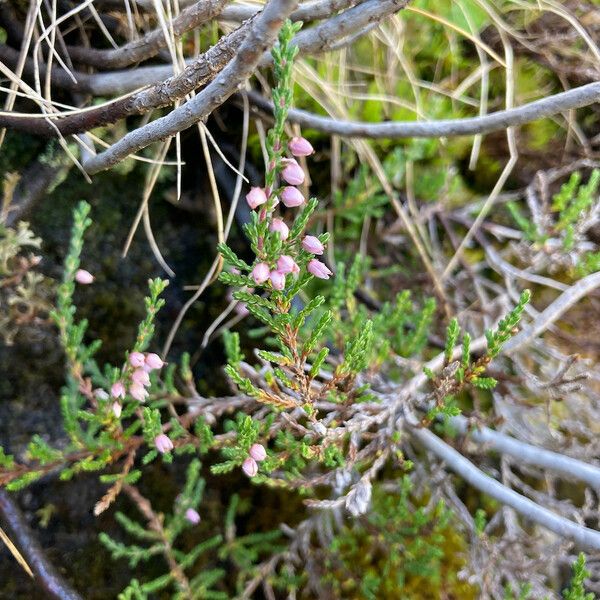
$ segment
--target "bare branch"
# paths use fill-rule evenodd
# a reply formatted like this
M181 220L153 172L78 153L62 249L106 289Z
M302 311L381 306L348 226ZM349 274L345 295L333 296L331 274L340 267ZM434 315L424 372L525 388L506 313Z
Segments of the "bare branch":
M510 489L484 473L471 462L429 430L421 428L410 429L410 435L418 441L423 446L439 458L453 471L477 489L495 499L503 504L511 507L524 517L565 538L573 540L578 546L590 550L600 550L600 532L577 524L544 508L526 497Z
M509 354L521 348L542 333L564 313L582 298L590 293L600 285L600 272L596 272L581 279L571 286L534 319L534 321L506 343L503 349L503 353Z
M307 22L331 17L337 11L345 9L365 1L366 0L321 0L321 1L305 3L299 6L290 16L291 20ZM224 9L220 16L220 20L239 22L246 20L257 14L256 8L251 6L240 4L232 4Z
M28 563L35 575L35 581L44 591L48 597L60 600L82 600L82 597L65 582L53 565L48 562L43 550L35 538L23 515L7 491L0 487L0 514L8 526L21 551L26 558Z
M53 85L73 91L95 95L125 94L151 84L152 88L137 91L131 95L100 106L62 117L13 115L0 115L0 127L6 127L48 137L55 137L57 132L66 135L88 131L93 128L111 123L130 115L140 114L168 105L210 82L236 54L252 24L251 19L228 35L221 38L218 43L196 59L190 61L182 73L173 76L172 66L141 67L132 70L93 74L74 72L76 82L62 69L53 69L51 76ZM322 39L332 37L328 43L333 46L348 36L363 32L372 24L402 8L407 1L391 0L368 0L362 4L297 35L294 40L301 52L314 53L327 50ZM20 53L5 45L0 45L0 60L10 65L17 65ZM35 67L32 60L27 60L24 71L33 74ZM264 53L260 63L267 65L270 61L270 53ZM41 76L45 78L46 66L40 65Z
M117 49L98 49L79 46L67 46L68 53L72 61L79 62L102 69L119 69L150 58L168 44L161 27L149 32L141 38L133 41ZM218 16L228 0L200 0L191 6L183 10L172 22L173 34L177 37Z
M378 123L340 121L293 108L289 112L289 120L304 127L334 135L353 137L378 139L420 137L430 138L435 137L472 135L502 130L571 110L593 104L600 101L600 82L596 82L532 102L516 108L499 111L478 117L420 122L411 121ZM272 112L272 104L256 92L249 92L248 97L252 104L265 111Z
M168 138L204 119L233 93L239 85L251 76L266 49L272 45L285 19L297 4L297 0L271 0L260 15L255 19L250 30L234 60L221 72L219 76L200 93L181 107L137 130L129 133L111 147L87 162L85 168L92 174L111 167L133 153L154 142Z
M585 482L595 489L600 489L600 468L565 455L538 447L485 427L481 427L471 430L468 419L461 416L457 416L450 419L451 426L463 434L468 433L469 439L480 444L485 444L490 448L499 452L513 456L521 462L555 471L570 479L578 479Z

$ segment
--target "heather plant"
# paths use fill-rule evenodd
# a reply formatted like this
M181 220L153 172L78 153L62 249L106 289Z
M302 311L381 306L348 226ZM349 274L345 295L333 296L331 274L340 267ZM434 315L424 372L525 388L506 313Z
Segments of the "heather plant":
M28 223L21 222L14 228L0 223L0 278L2 282L0 286L0 336L6 344L11 345L19 331L29 325L40 325L48 323L48 315L51 305L49 301L50 291L49 281L36 270L41 258L31 251L40 249L41 241L31 230Z
M115 560L127 564L136 574L119 597L125 600L151 598L162 593L175 598L250 598L260 584L268 597L286 593L291 598L308 590L322 597L398 597L403 593L431 597L451 583L454 593L473 598L476 587L456 573L466 569L467 535L476 551L488 550L502 508L489 506L490 520L480 511L472 518L448 482L427 478L440 466L415 450L414 440L430 440L429 451L444 444L429 428L432 424L456 437L462 412L492 401L499 379L489 372L493 360L505 367L500 353L516 337L530 298L528 289L515 295L513 304L476 339L458 317L449 319L444 340L434 337L440 301L401 289L385 303L366 300L362 288L371 263L359 254L353 260L329 250L330 233L317 233L318 198L306 197L306 169L314 150L307 138L288 135L286 125L293 100L292 65L298 49L292 41L301 26L286 20L274 50L273 124L266 138L266 164L263 185L252 187L245 198L252 215L244 230L253 258L244 261L226 242L218 245L222 262L221 281L260 328L251 345L235 331L224 330L225 372L236 395L224 398L204 398L197 390L188 355L169 363L153 350L156 317L168 282L158 278L149 281L144 316L126 354L105 366L95 360L101 341L88 341L86 320L78 320L73 295L77 286L94 286L96 276L86 263L84 239L91 222L89 205L83 201L75 208L70 245L52 316L65 354L66 378L60 401L67 442L53 447L38 435L31 440L25 456L14 458L0 449L0 483L15 492L52 473L64 480L93 471L107 490L92 508L96 516L108 511L123 494L137 507L140 520L120 510L113 515L123 530L123 538L102 533L100 539ZM299 508L293 525L266 514L267 527L253 529L263 510L261 503L250 506L234 492L216 533L203 530L208 480L238 476L269 491L285 494L286 502ZM374 187L364 166L345 191L334 198L334 206L343 209L341 234L357 238L359 216L377 217L386 198L382 185ZM567 251L576 245L579 215L590 215L598 181L595 175L585 187L571 182L554 200L555 230ZM187 471L184 485L170 496L153 499L143 486L154 462ZM384 162L384 171L391 175L412 160L431 156L439 146L434 141L391 154ZM579 558L570 598L583 598L584 562ZM524 221L523 231L532 243L546 242ZM479 414L462 429L477 431ZM34 243L26 234L15 248ZM460 529L456 506L462 519L473 526ZM457 450L444 445L446 456ZM241 520L248 531L236 531ZM528 593L525 582L518 597Z
M526 240L532 244L528 252L531 261L537 270L547 269L551 272L555 272L561 267L568 270L572 275L581 278L597 271L600 264L600 255L590 234L597 223L600 203L598 192L600 181L600 169L591 169L587 182L582 183L582 172L573 171L568 179L552 197L550 202L540 203L537 195L531 187L528 195L531 217L525 216L516 201L507 202L507 207L513 219L523 233Z

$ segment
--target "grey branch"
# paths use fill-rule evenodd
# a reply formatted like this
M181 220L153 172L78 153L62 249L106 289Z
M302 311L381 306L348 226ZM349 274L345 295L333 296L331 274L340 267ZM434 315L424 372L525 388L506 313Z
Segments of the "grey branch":
M98 49L81 46L66 46L71 60L104 69L120 69L155 56L158 51L168 45L161 27L149 32L141 38L116 49ZM223 20L242 22L254 17L258 12L255 7L235 4L225 7L227 0L200 0L185 8L172 22L172 29L175 37L180 37L187 32L219 16ZM330 17L338 11L357 4L357 0L326 0L301 6L290 16L294 21L311 21Z
M302 30L295 36L294 41L303 55L310 54L317 54L329 51L336 44L345 38L358 32L363 32L373 24L377 23L401 10L407 5L409 0L367 0L311 28ZM266 65L272 62L270 54L264 56L261 65Z
M546 468L562 475L569 479L577 479L585 482L593 488L600 490L600 468L561 454L532 445L486 427L478 427L470 431L469 422L465 417L457 416L450 419L450 423L453 428L464 434L468 432L468 437L476 443L484 444L491 449L515 457L520 461L537 467Z
M290 17L293 21L301 21L306 22L331 17L335 12L357 4L365 0L321 0L321 1L305 3L300 5L297 10L292 13ZM257 12L256 7L240 4L233 4L226 7L221 14L220 19L228 21L241 22L254 16Z
M181 107L139 129L129 133L110 148L86 162L85 168L91 174L108 168L151 143L168 138L204 119L233 93L237 87L251 76L266 49L272 45L285 19L297 5L297 0L271 0L255 20L235 58L223 70L218 77L196 96Z
M528 498L510 489L484 473L471 462L429 430L421 428L415 428L410 431L410 435L414 438L423 446L439 458L453 471L477 489L504 504L511 507L524 517L553 532L562 537L573 540L581 548L589 550L600 550L600 532L577 524L537 504Z
M151 66L128 70L91 74L74 72L76 82L62 69L52 69L51 79L54 85L75 91L102 96L135 92L130 96L117 99L112 103L56 119L48 114L44 120L36 116L8 115L0 116L0 125L11 128L49 137L55 137L58 132L65 135L87 131L95 127L114 122L129 115L142 114L156 108L163 107L186 97L190 93L213 80L229 61L234 58L253 22L253 17L228 35L221 38L218 43L203 54L189 61L182 73L173 76L172 66ZM407 2L396 0L368 0L301 33L294 39L301 52L312 53L328 49L366 31L381 19L403 7ZM14 66L18 63L19 53L6 45L0 45L0 60ZM33 61L29 58L26 62L26 71L31 75L34 70ZM261 58L263 64L269 64L270 55L267 51ZM42 64L40 74L45 77L46 70ZM337 8L349 3L336 2ZM328 44L324 44L323 39L329 39ZM155 84L146 89L140 89L151 84Z
M154 56L159 50L168 44L162 29L159 28L149 32L141 38L115 49L98 49L81 46L67 46L69 58L75 62L80 62L103 69L114 69L123 68ZM184 9L177 17L172 20L172 26L173 34L177 37L218 16L228 0L200 0L191 6Z
M536 120L593 104L600 101L600 82L595 82L514 108L495 112L487 115L469 118L417 122L413 121L401 122L371 123L343 121L317 115L303 110L293 109L289 112L289 120L304 127L331 134L347 137L361 137L374 139L395 138L460 136L487 133L525 124ZM254 91L247 96L252 104L265 111L272 112L272 104Z
M34 573L36 584L45 591L44 597L59 600L82 600L81 596L66 582L46 557L43 550L9 492L4 489L0 488L0 515L9 528L14 540Z
M508 341L503 348L503 353L508 354L514 352L542 333L564 313L579 300L590 293L595 289L600 286L600 272L596 272L585 277L576 282L565 291L534 319L534 321L515 336ZM599 83L589 85L600 85Z

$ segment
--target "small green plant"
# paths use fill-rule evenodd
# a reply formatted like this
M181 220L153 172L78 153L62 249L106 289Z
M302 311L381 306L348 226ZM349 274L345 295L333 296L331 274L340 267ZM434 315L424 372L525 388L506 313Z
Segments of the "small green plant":
M495 387L498 382L493 378L484 375L489 365L500 353L504 344L517 333L522 314L531 297L530 290L524 290L520 296L519 301L515 307L507 316L500 320L495 330L486 330L485 335L487 343L487 348L485 353L473 362L471 355L471 337L466 331L462 337L461 350L461 356L459 361L453 361L454 349L460 336L461 331L457 319L452 319L447 328L444 356L445 360L445 366L441 376L437 376L426 368L425 372L433 384L435 403L427 415L427 422L439 415L451 416L459 414L460 410L454 405L453 397L464 388L467 384L480 389L489 390Z
M161 591L171 589L171 598L194 598L206 600L226 600L229 596L215 587L225 574L225 570L218 568L204 569L191 578L186 575L203 556L221 545L222 537L218 535L201 542L188 552L177 549L177 540L184 530L198 524L200 518L196 510L202 498L205 483L199 476L200 464L199 460L193 460L188 467L186 484L176 500L173 513L167 516L155 513L149 501L133 488L129 488L129 495L147 522L142 525L120 512L116 513L115 517L125 531L142 545L127 545L112 538L104 533L100 533L100 540L110 552L114 560L126 560L131 568L137 568L140 563L146 562L155 556L162 556L168 572L151 581L142 583L135 578L119 596L120 600L146 600Z
M548 251L556 251L559 245L564 257L564 262L577 276L582 277L600 269L600 252L589 249L589 241L585 239L585 234L594 221L594 214L600 201L598 190L600 183L600 169L594 169L586 183L582 183L582 176L580 172L573 172L569 179L552 198L549 210L546 229L542 231L538 225L524 215L516 202L507 202L507 207L513 219L524 234L526 239L539 248Z
M563 591L563 596L565 600L594 600L595 597L593 593L585 593L584 580L591 575L586 568L585 554L580 553L576 561L572 566L573 576L568 588Z
M39 251L42 241L34 235L27 222L19 222L15 229L0 222L0 336L7 345L12 345L19 331L25 326L47 324L50 309L51 281L36 271L42 257L33 254L32 250Z

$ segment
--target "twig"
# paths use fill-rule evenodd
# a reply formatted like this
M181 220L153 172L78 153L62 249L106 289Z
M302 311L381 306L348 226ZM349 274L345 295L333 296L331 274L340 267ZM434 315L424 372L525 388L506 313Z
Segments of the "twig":
M333 45L348 36L364 30L374 23L378 23L406 7L410 0L367 0L309 29L300 31L295 37L293 41L301 50L302 54L318 54L330 51ZM269 55L264 55L260 66L264 66L271 63L273 58Z
M190 583L183 570L176 560L171 543L163 526L163 520L162 515L157 515L152 508L151 504L134 486L126 484L122 490L127 494L147 520L149 528L158 534L163 545L163 555L170 569L171 574L178 584L185 598L191 599L192 595Z
M600 285L600 271L582 278L565 291L551 304L534 319L534 321L506 343L503 349L503 354L509 354L519 349L536 337L544 331L572 306L583 297L590 293Z
M468 437L476 443L483 444L496 451L513 456L521 462L555 471L570 479L578 479L585 482L595 489L600 489L600 468L565 455L538 447L485 427L470 428L468 419L462 416L456 416L449 419L450 426L463 434L468 433Z
M377 123L342 121L320 116L300 109L291 109L288 115L289 121L319 131L344 137L362 137L376 139L420 137L430 138L437 137L472 135L497 131L527 123L573 109L584 107L600 101L600 82L595 82L514 108L500 111L481 116L469 118L440 120L425 122L408 121ZM251 92L247 95L252 104L265 111L272 112L272 104L256 92Z
M7 491L0 487L0 514L10 529L14 539L17 543L35 575L35 581L43 589L47 596L59 600L83 600L81 596L67 584L44 555L44 551L36 540L23 515Z
M211 84L196 96L166 116L158 119L137 130L130 132L118 142L86 163L85 168L91 174L110 168L128 156L154 142L162 140L186 129L205 118L234 92L238 86L251 76L263 54L274 42L285 19L297 4L299 0L271 0L253 23L241 47L235 57Z
M307 22L330 17L335 12L357 4L365 0L323 0L315 2L304 3L289 16L292 21L300 21ZM232 21L240 22L248 19L257 14L256 7L240 4L232 4L224 9L221 14L219 20Z
M524 517L552 531L558 535L572 540L584 549L593 550L600 550L600 532L577 524L548 510L528 498L517 493L485 474L472 463L453 448L444 442L428 429L415 428L410 431L410 435L439 458L452 470L477 489L495 499L503 504L511 507Z
M163 107L183 98L195 90L212 81L228 62L234 58L253 22L248 20L230 34L221 38L217 44L195 59L187 61L187 66L181 74L174 76L172 66L152 66L108 73L90 74L74 71L76 82L62 69L53 69L51 77L53 85L75 92L104 96L114 94L132 94L101 105L63 115L48 115L46 120L39 115L0 114L0 126L54 138L59 131L62 135L84 132L99 126L115 122L127 116L145 113L153 109ZM301 52L316 54L320 49L332 49L336 43L349 34L366 31L369 23L373 23L376 14L382 18L401 8L404 3L397 0L385 0L381 5L375 0L370 0L331 19L297 35L294 40ZM10 65L17 65L20 53L5 45L0 45L0 60ZM34 71L33 61L29 60L25 62L25 71L31 75ZM267 64L271 56L267 53L261 57L261 64ZM323 38L330 36L331 47L325 48ZM39 65L40 75L45 76L46 65ZM139 89L149 85L153 86L148 89Z
M161 27L149 32L142 37L116 49L99 49L80 46L66 46L71 60L103 69L120 69L152 57L162 48L167 47L167 41ZM172 22L172 30L174 35L178 37L206 22L212 20L220 14L227 0L200 0L191 6L184 9Z

